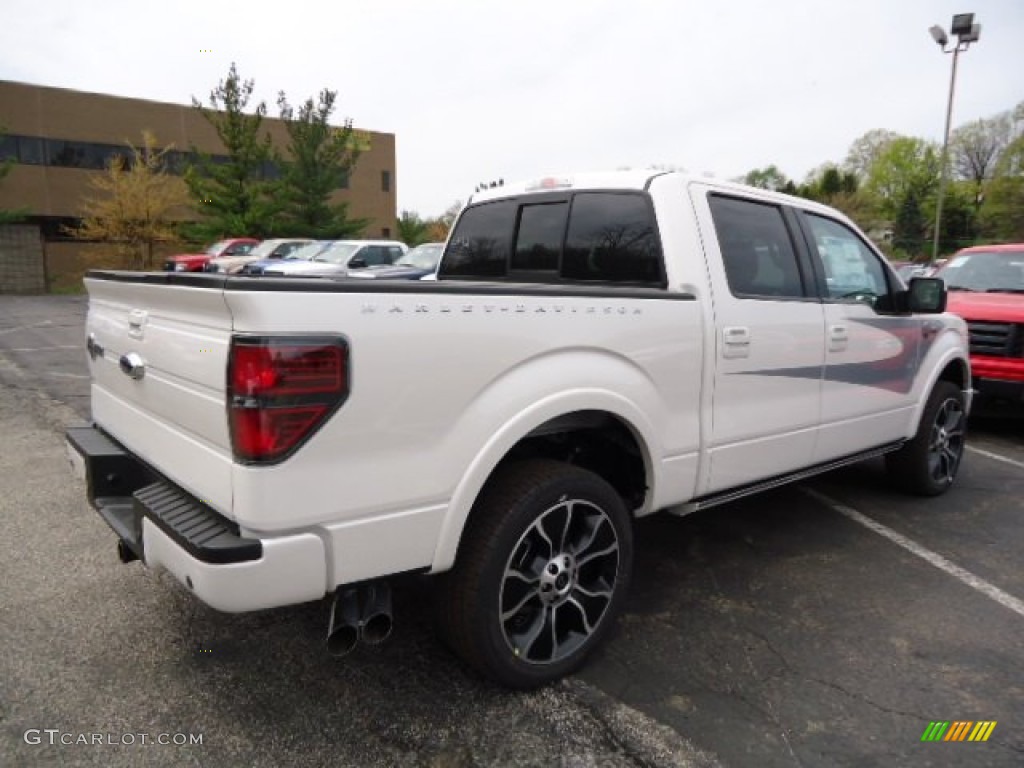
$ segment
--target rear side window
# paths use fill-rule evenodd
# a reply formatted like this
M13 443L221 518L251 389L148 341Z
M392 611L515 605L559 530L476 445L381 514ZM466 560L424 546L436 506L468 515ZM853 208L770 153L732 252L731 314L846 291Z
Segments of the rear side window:
M440 277L455 277L531 279L547 282L586 282L664 285L661 248L652 208L646 196L638 193L582 192L568 197L540 200L535 197L522 200L508 200L471 207L464 212L444 254L440 271Z
M441 273L441 277L467 277L488 278L501 277L507 274L509 250L518 206L514 201L500 201L469 208L460 218L444 254Z
M714 195L709 202L721 250L730 291L736 296L750 298L802 298L806 294L789 232L779 207L775 205Z

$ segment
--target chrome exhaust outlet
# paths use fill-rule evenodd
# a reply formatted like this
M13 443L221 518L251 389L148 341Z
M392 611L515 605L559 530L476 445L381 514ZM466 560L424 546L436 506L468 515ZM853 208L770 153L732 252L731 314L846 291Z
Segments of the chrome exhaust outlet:
M354 649L359 639L359 621L358 592L354 589L347 589L341 592L336 592L332 603L326 641L328 653L338 657L346 655Z
M365 586L362 614L360 618L359 627L360 639L370 645L377 645L383 642L390 636L393 627L390 585L385 582L373 582Z

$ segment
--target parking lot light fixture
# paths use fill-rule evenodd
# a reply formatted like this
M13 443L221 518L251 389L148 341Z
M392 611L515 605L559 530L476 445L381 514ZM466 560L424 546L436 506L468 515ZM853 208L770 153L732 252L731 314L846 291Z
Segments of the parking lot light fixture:
M936 209L931 261L932 265L938 258L942 210L948 175L948 147L953 103L959 53L966 51L972 42L977 42L980 37L981 25L974 23L974 13L954 14L951 26L951 34L956 35L956 43L948 48L949 38L941 25L934 25L928 29L932 37L944 53L953 53L952 68L948 97L940 171L940 181Z

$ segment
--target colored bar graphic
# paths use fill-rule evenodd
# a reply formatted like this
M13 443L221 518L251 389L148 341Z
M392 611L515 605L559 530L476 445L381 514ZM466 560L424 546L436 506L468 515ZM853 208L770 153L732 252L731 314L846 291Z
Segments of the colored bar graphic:
M930 721L921 737L921 742L935 742L939 741L952 742L961 742L966 741L979 742L988 741L998 721Z
M967 735L968 729L974 724L969 721L954 721L949 731L943 741L962 741Z
M993 731L997 721L979 721L969 737L968 741L987 741Z

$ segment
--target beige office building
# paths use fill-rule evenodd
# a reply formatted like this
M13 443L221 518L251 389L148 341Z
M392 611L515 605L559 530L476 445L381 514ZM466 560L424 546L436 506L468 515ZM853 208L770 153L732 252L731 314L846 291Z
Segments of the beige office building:
M126 152L126 142L140 145L143 131L153 132L160 146L171 144L182 154L193 146L216 157L225 151L212 127L192 106L97 94L0 80L0 127L6 134L0 138L0 161L13 160L14 166L0 185L0 210L23 209L28 213L21 225L0 230L0 292L32 292L41 280L45 288L80 279L81 271L90 266L89 247L69 240L64 229L78 220L84 195L89 194L89 180L102 171L112 155ZM333 202L347 202L349 216L369 219L364 237L393 237L397 222L395 135L357 128L369 137L369 146L342 187L334 191ZM283 148L287 142L283 122L269 117L263 122L277 147ZM276 169L269 165L266 172L272 176ZM236 237L248 233L228 233Z

